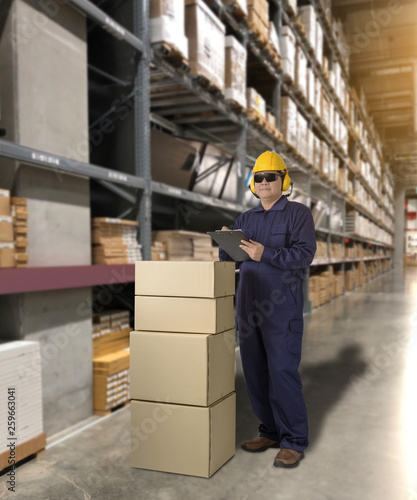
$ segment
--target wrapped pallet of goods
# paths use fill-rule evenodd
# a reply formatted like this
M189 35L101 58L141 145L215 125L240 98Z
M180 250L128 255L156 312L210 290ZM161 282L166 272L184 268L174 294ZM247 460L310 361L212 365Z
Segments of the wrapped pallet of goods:
M108 218L94 218L92 222L93 264L124 264L133 263L138 260L142 260L141 251L141 245L137 243L137 238L138 222L120 219Z
M188 57L188 42L184 32L184 0L152 0L149 5L150 9L150 18L149 22L150 28L150 39L152 44L166 44L173 52L183 56L186 60Z
M4 430L0 435L0 472L7 468L13 467L19 462L28 457L43 451L46 445L46 435L43 430L42 379L42 368L40 346L39 341L12 341L0 343L0 389L4 399L8 404L1 405L0 412L0 420L5 423ZM12 455L12 441L15 442ZM5 424L9 421L10 427Z
M234 36L230 35L225 38L225 99L233 102L242 108L246 110L246 63L247 53L245 49Z
M224 95L225 89L225 26L209 8L203 0L186 0L185 17L185 30L189 45L189 61L191 74L197 75L212 85Z

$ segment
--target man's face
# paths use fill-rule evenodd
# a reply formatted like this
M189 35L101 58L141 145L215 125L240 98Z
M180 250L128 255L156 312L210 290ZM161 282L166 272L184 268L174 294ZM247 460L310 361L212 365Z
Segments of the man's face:
M275 181L271 182L267 182L264 178L261 183L255 182L255 190L260 199L265 201L278 199L282 193L281 189L282 187L282 181L279 176ZM260 172L256 173L270 173L277 174L277 170L267 170Z

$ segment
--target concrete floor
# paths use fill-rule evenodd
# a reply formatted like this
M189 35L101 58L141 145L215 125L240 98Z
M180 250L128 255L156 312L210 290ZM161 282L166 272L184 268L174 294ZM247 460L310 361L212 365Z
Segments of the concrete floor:
M130 411L128 407L98 421L93 419L84 430L73 430L73 435L62 441L56 438L45 455L20 467L17 474L17 496L6 492L5 476L0 478L0 498L59 500L87 499L194 500L304 499L313 500L417 500L417 341L417 269L408 268L405 273L389 273L369 284L315 311L306 320L302 367L302 375L310 425L310 445L299 467L291 470L278 469L271 465L277 450L272 449L260 454L251 454L240 449L241 440L257 436L258 423L251 413L238 356L236 385L237 397L237 440L236 455L210 479L191 477L131 468L129 462L129 439Z

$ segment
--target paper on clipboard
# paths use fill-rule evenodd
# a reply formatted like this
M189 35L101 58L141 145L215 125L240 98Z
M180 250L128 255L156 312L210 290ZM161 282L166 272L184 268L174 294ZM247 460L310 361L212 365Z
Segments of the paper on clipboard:
M249 256L244 250L239 247L242 239L248 241L250 240L243 234L243 232L239 229L235 230L223 230L209 231L207 232L211 237L234 261L239 262L250 260L252 259Z

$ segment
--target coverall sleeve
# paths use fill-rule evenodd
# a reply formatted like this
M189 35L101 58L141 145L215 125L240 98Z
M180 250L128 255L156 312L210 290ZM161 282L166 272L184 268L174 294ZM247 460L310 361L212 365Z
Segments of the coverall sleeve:
M219 260L222 261L233 261L233 260L220 246L219 248ZM240 220L240 215L235 221L233 229L235 230L237 229L241 229ZM237 263L237 268L239 268L240 263Z
M261 261L279 268L287 270L307 268L313 260L316 250L316 242L314 221L309 207L302 207L295 215L295 220L289 238L289 247L273 248L265 247L261 259Z

